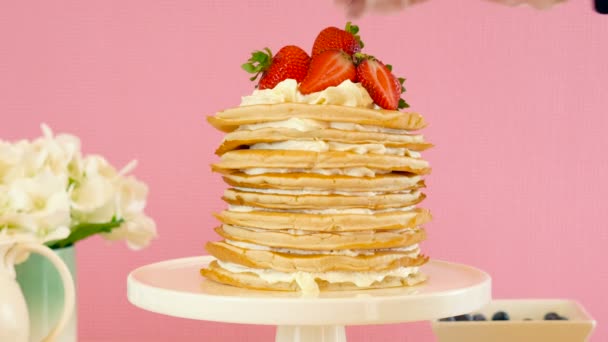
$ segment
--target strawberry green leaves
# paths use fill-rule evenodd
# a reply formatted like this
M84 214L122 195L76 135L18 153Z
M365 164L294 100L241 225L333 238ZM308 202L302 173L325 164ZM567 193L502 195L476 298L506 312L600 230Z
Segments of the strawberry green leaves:
M252 81L256 80L260 74L267 70L271 63L272 59L272 53L269 48L265 48L264 51L254 51L248 61L240 67L247 72L255 75L249 79Z

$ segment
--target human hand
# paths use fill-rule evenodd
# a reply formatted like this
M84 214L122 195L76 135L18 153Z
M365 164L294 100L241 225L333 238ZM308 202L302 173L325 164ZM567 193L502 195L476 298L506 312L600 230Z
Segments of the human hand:
M412 5L427 1L428 0L334 0L337 5L344 8L348 17L359 17L366 13L370 12L385 13L396 12ZM513 6L526 4L538 9L546 9L558 3L566 1L567 0L486 0L506 5Z
M567 0L488 0L490 1L500 3L507 5L514 6L526 4L537 9L547 9L556 4L561 2L565 2Z
M348 17L360 17L365 13L372 12L387 13L399 11L409 6L426 1L428 0L335 0L336 4L344 8Z

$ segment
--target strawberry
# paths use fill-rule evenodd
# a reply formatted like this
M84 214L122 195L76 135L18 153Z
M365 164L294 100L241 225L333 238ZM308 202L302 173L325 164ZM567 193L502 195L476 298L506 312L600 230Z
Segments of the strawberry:
M395 110L410 107L404 100L400 98L405 89L403 86L405 79L395 77L392 73L392 66L384 64L373 56L364 55L359 53L354 57L360 61L357 67L357 77L359 81L367 91L376 104L384 109Z
M334 27L328 27L322 30L315 39L312 50L312 57L313 57L326 50L333 49L341 50L352 56L355 53L359 52L364 45L360 38L357 34L359 30L358 26L352 24L348 22L344 30Z
M252 53L252 57L241 67L246 71L255 75L249 79L253 82L261 73L261 77L257 87L260 89L269 89L273 88L280 82L288 78L295 79L298 83L302 81L307 73L310 62L310 58L304 50L296 46L290 45L282 48L273 56L271 51L267 48L263 51L256 51Z
M340 50L327 50L312 58L308 73L300 85L299 89L302 94L309 94L314 92L321 91L331 86L336 86L348 79L352 81L356 81L356 68L351 57L346 53Z

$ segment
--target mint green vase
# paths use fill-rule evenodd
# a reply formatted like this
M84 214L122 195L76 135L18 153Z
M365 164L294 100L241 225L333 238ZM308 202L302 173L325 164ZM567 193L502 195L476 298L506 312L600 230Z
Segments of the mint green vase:
M30 341L35 342L41 341L57 323L61 314L64 299L62 282L58 272L48 260L37 254L31 254L26 262L16 266L17 280L21 288L27 304L30 322ZM65 263L69 269L75 282L76 278L75 248L72 246L53 250ZM73 315L62 334L55 342L77 342L77 311L75 310Z

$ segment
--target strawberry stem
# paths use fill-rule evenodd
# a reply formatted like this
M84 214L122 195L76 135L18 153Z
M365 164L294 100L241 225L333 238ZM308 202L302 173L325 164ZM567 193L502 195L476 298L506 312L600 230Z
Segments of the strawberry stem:
M266 47L263 51L254 51L251 56L246 63L242 64L242 69L249 73L256 75L250 78L251 81L255 81L259 75L264 73L269 67L272 61L272 53L270 49Z
M345 31L351 33L355 38L358 42L361 49L362 48L364 47L364 44L361 38L358 34L359 30L359 28L357 25L353 25L350 21L346 23L345 27Z
M358 53L353 54L353 61L355 64L356 65L360 64L361 62L367 59L375 59L373 56L369 55L360 52L356 52Z

